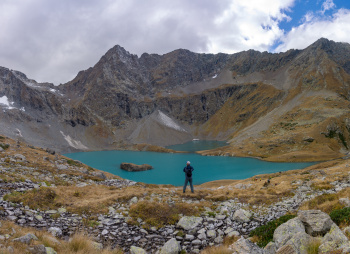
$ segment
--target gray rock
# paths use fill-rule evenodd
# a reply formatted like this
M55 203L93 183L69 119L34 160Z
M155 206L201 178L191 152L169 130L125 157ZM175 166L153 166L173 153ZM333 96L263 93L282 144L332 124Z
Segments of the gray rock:
M27 234L21 237L13 239L13 241L16 241L24 243L29 244L31 240L38 240L38 239L34 234L28 233Z
M201 245L202 243L202 241L197 239L198 240L195 240L191 242L193 246L194 245Z
M275 254L277 250L277 247L275 243L274 242L270 242L265 246L264 250L264 254Z
M215 238L216 236L216 231L214 230L208 230L207 233L207 237L210 238Z
M29 252L31 252L33 254L45 254L47 253L46 250L45 246L42 244L38 245L35 245L27 250L29 250Z
M282 224L278 227L276 229L273 236L274 241L276 244L277 248L279 248L283 246L290 239L296 234L300 232L305 233L305 228L303 224L298 217L293 219L292 219Z
M343 245L348 243L349 241L348 239L339 228L336 224L333 224L331 228L327 234L323 237L321 245L319 247L319 253L326 253L330 251L335 250L339 248Z
M138 198L136 197L134 197L130 199L129 203L132 204L136 204L138 202Z
M301 211L301 209L298 213L298 217L303 224L304 224L306 232L310 235L315 236L323 236L329 231L331 227L334 223L331 219L329 215L319 210L313 210Z
M48 230L49 234L50 232L54 237L58 237L62 236L62 230L60 228L56 227L50 227Z
M203 240L207 239L206 234L204 233L200 233L197 237L198 239Z
M68 166L62 164L58 164L60 165L57 165L57 169L60 170L67 170L68 168Z
M102 172L92 172L92 175L98 178L105 180L107 179L107 176Z
M78 187L84 187L88 185L89 184L83 182L76 185Z
M181 247L179 243L177 242L175 238L173 238L171 239L165 243L160 252L160 254L177 254L181 251Z
M214 241L216 244L221 244L223 242L223 238L221 235L217 237L214 239Z
M255 244L249 240L242 237L240 239L233 244L229 246L229 249L233 250L233 253L238 254L246 254L250 253L259 254L263 254L263 250L260 248Z
M231 231L230 234L229 232L227 236L230 237L235 237L233 236L237 237L241 234L237 231Z
M296 253L303 254L308 254L307 249L308 245L310 244L313 239L313 237L304 232L299 232L295 234L294 234L291 239L288 240L286 244L292 246Z
M242 222L249 222L252 215L250 212L243 209L240 209L236 211L235 212L233 216L233 218L235 221Z
M276 254L300 254L298 253L297 253L295 249L294 250L293 246L289 245L285 245L283 246L277 250Z
M20 154L15 154L14 157L18 162L18 160L22 161L26 161L26 157L24 155Z
M91 242L92 246L95 246L93 247L97 250L102 250L103 248L103 247L102 243L95 242Z
M192 216L185 216L181 218L177 224L177 227L182 228L186 230L190 230L195 228L202 223L203 219L204 218Z
M350 207L350 199L348 198L341 198L340 197L339 202L346 207Z
M130 254L147 254L147 252L143 249L139 247L133 246L131 246L130 250Z
M245 184L239 183L234 186L234 187L238 189L248 189L253 185L251 184Z
M47 254L57 254L57 253L53 248L49 247L45 247L46 251Z

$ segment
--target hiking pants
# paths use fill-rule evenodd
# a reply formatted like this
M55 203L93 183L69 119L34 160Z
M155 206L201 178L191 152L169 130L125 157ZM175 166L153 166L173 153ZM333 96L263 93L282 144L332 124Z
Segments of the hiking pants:
M183 193L185 193L185 192L188 182L190 183L191 191L193 193L194 193L192 181L192 177L187 177L186 175L186 177L183 189Z

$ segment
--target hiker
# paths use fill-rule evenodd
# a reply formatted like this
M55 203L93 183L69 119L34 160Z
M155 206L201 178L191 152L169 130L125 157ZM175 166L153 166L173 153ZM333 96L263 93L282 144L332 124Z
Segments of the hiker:
M186 165L188 166L184 167L183 171L185 172L185 181L183 189L183 193L185 193L185 192L188 182L190 183L191 191L193 193L194 193L192 180L192 171L195 169L190 165L190 161L187 161Z

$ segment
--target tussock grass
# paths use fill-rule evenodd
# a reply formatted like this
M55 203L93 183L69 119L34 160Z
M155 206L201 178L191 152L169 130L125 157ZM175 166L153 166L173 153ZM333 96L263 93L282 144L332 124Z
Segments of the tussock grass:
M200 209L196 206L184 203L179 203L172 206L165 203L161 203L145 201L142 201L130 207L130 215L133 219L133 223L136 223L138 218L142 219L146 224L143 226L148 227L156 226L154 227L161 227L167 224L175 224L179 219L179 214L181 214L189 216L194 215L198 216L200 213Z
M57 195L55 191L53 189L45 187L43 187L39 189L34 189L26 192L24 193L16 192L16 191L11 193L4 196L4 200L6 200L12 202L19 203L23 202L24 205L28 205L30 208L35 209L54 209L61 206L59 204L55 202Z
M31 228L21 227L17 225L12 222L6 221L0 221L2 225L0 228L0 234L4 235L9 233L10 237L7 241L1 241L2 247L0 247L0 254L11 253L17 254L30 253L27 248L37 245L42 244L46 247L51 247L59 254L122 254L123 252L117 248L112 250L109 246L101 250L96 247L91 237L90 237L83 233L78 233L72 236L69 241L60 240L53 237L52 235L45 231L41 231ZM39 239L35 241L32 241L29 245L18 242L13 242L12 240L19 237L23 236L28 233L32 233ZM14 248L13 252L8 251L6 247L10 246Z
M318 254L319 246L321 245L321 241L320 239L316 239L314 238L307 246L306 248L307 254Z
M334 210L339 209L344 207L339 203L339 194L324 194L319 196L318 196L313 199L308 201L302 205L300 209L303 210L320 210L326 213L329 213Z

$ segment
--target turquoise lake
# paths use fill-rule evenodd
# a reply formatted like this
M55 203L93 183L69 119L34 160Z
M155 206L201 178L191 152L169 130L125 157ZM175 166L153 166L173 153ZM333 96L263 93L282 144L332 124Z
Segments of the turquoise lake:
M137 152L137 151L97 151L93 152L84 152L65 154L69 158L80 161L90 166L119 176L123 178L139 182L158 184L171 184L177 186L183 185L184 179L183 169L189 159L194 169L193 176L193 180L196 185L215 180L230 179L245 179L259 174L272 173L296 169L300 169L316 164L314 163L281 163L267 162L252 158L229 157L209 156L203 156L193 153L184 153L180 154L176 153ZM120 169L120 164L123 162L142 164L146 163L151 165L155 168L149 171L135 172L128 172Z

